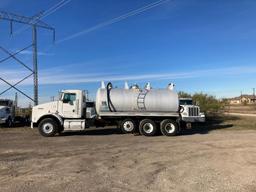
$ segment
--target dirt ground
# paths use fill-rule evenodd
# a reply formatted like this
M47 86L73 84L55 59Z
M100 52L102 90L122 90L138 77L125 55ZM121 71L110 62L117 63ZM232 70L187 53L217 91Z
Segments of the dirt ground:
M239 120L231 119L226 122L204 127L186 132L182 136L170 137L159 136L149 137L120 134L117 129L97 130L89 130L83 133L69 133L51 138L45 138L40 136L37 131L29 128L0 128L0 192L17 191L31 192L38 191L53 192L66 191L111 192L124 192L128 191L149 192L190 191L194 192L203 191L256 191L256 130L242 129L233 124L236 120L239 125ZM256 126L250 124L245 126Z

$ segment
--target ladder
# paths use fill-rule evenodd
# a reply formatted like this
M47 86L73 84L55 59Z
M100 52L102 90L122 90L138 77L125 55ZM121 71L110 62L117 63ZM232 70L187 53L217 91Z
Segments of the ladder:
M139 110L145 111L146 109L145 102L145 98L148 92L147 90L145 90L141 91L138 95L137 100L137 105Z

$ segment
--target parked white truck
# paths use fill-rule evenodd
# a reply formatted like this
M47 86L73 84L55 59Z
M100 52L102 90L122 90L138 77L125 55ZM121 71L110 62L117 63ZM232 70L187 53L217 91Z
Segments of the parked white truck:
M84 130L91 126L117 125L124 133L131 133L138 130L142 135L149 136L153 136L160 130L163 135L169 136L173 136L179 133L183 127L191 127L191 123L196 122L204 122L205 118L204 114L200 112L200 108L198 106L188 105L189 106L184 105L182 112L180 109L178 94L173 89L175 85L169 84L165 89L152 89L149 83L142 90L136 85L129 87L126 82L124 88L113 88L112 84L108 83L106 87L103 81L100 89L98 89L95 102L87 102L85 92L81 90L66 90L62 91L58 100L33 107L32 112L32 118L31 127L38 127L40 134L44 136L53 136L64 131L77 131Z
M0 99L0 124L3 125L3 124L8 127L11 127L13 125L15 114L15 108L14 104L12 100L2 99Z

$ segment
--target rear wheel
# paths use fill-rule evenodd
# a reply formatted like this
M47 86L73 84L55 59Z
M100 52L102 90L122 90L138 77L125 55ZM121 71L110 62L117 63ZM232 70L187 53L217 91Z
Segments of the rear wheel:
M39 132L42 136L47 137L51 137L55 135L58 131L58 126L57 122L50 118L49 118L42 120L39 124L38 129L39 127Z
M126 119L122 121L121 121L119 125L120 128L123 133L131 133L135 132L136 126L135 122L131 119Z
M163 120L160 125L160 129L162 134L166 136L173 136L177 135L178 131L179 131L179 127L176 121L169 119L165 119L167 120Z
M139 128L140 134L144 135L145 136L153 136L155 135L157 131L157 127L154 121L153 121L149 119L145 119L141 121L140 124Z

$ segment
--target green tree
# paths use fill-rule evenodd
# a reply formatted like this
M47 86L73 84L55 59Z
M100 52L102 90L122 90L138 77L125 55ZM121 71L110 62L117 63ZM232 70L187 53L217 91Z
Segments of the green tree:
M179 98L192 98L191 94L181 91L179 91L178 94Z
M222 108L223 110L224 104L215 97L214 96L202 93L195 93L192 98L195 103L200 106L202 112L203 110L206 113L214 113L219 112Z

